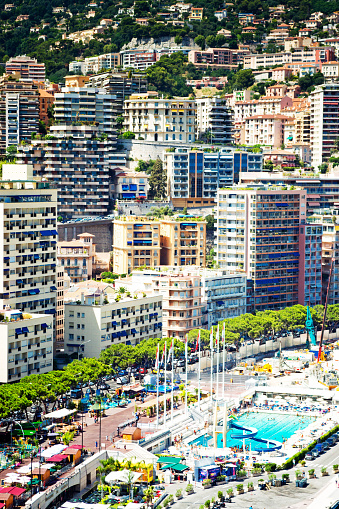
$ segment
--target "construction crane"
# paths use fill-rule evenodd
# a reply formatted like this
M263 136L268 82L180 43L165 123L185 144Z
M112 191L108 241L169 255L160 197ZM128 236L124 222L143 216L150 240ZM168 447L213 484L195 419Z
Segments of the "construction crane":
M307 314L305 326L306 326L307 333L306 348L309 349L310 347L311 342L312 346L316 346L316 329L314 325L309 306L307 306Z
M332 258L331 261L330 271L329 276L327 288L325 305L323 318L319 348L317 362L318 364L322 358L322 348L325 325L326 317L327 314L328 300L329 291L331 283L332 274L334 262L334 258Z

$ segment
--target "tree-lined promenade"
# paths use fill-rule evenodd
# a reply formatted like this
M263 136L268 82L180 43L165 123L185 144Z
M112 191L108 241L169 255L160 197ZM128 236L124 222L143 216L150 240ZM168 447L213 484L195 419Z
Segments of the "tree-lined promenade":
M168 354L172 342L172 338L155 338L146 340L135 346L123 344L114 345L101 352L99 359L87 358L80 360L75 360L63 370L56 370L46 374L28 376L21 379L18 383L0 385L0 418L6 418L16 411L23 411L28 419L27 410L32 404L38 404L47 410L47 403L52 404L53 408L58 404L64 404L62 397L71 389L79 384L84 385L91 381L96 381L116 370L132 366L148 367L155 361L158 344L161 359L166 341ZM238 345L246 338L254 339L284 331L291 331L305 327L306 315L306 307L299 305L277 311L268 310L254 314L245 314L219 323L220 341L223 324L225 324L225 342ZM339 305L329 305L327 315L326 326L330 328L336 327L339 322ZM310 310L314 323L317 327L322 323L323 313L323 306L316 306ZM200 329L200 345L202 350L210 348L210 331ZM198 329L193 329L188 335L189 351L196 349ZM173 338L175 357L184 354L184 344L181 340ZM217 327L213 326L213 333L215 339L217 332Z

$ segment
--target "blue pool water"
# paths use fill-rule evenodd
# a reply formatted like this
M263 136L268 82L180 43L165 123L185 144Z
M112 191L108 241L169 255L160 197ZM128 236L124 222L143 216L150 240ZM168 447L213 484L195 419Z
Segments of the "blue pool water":
M297 430L306 428L309 424L315 420L315 417L307 416L301 416L285 414L280 414L272 412L258 413L254 412L250 412L244 414L234 421L237 425L256 428L258 431L256 437L263 439L273 439L282 442L290 437ZM231 429L227 435L227 447L233 447L235 446L242 447L244 440L237 438L232 438L232 434L237 434L242 433L235 429ZM212 437L209 435L204 435L190 442L192 444L207 446ZM245 445L251 445L252 450L256 450L258 443L254 440L246 439ZM218 447L223 447L222 442L222 434L218 433Z

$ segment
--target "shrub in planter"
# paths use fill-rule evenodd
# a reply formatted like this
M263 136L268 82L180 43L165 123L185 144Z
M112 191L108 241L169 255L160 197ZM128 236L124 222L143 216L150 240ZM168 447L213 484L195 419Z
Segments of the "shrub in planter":
M252 470L252 474L255 476L260 475L262 470L261 469L260 467L254 467Z
M322 477L323 476L327 476L328 474L326 467L322 467L321 470Z
M301 460L300 463L301 466L305 466L306 462L305 460Z
M300 479L302 477L301 470L295 470L295 475L296 479Z
M253 482L249 481L251 482L248 482L247 487L248 492L254 491L254 487Z
M288 483L289 479L289 474L288 473L284 473L283 475L282 473L282 479L286 480Z
M192 484L190 483L189 483L186 488L186 490L185 488L186 493L191 493L194 489Z
M237 473L237 478L241 478L246 477L246 471L244 470L239 470Z
M223 496L223 495L222 491L218 491L218 494L217 495L220 500Z
M211 499L211 503L214 504L215 502L215 497L212 497Z
M230 499L233 495L233 490L234 489L231 488L227 489L227 493Z
M238 492L243 492L243 489L244 485L242 484L238 484L236 487Z
M276 479L276 475L272 473L270 475L269 473L269 477L268 475L270 481L272 481Z
M208 509L210 508L210 504L211 504L210 500L206 500L204 506L205 504L205 508Z
M210 479L205 479L202 484L203 487L206 488L210 487L211 486L211 482Z
M274 472L276 469L276 464L274 463L267 463L265 466L265 471L268 472Z
M169 501L168 498L166 498L163 503L163 507L165 508L169 505Z
M334 464L333 467L333 469L335 472L339 470L339 465L338 464Z
M309 478L314 478L314 475L315 469L313 468L314 469L310 469L308 470Z
M169 495L167 501L168 499L169 504L172 504L174 500L174 498L173 494L171 494Z
M178 489L175 494L178 499L182 497L182 489Z

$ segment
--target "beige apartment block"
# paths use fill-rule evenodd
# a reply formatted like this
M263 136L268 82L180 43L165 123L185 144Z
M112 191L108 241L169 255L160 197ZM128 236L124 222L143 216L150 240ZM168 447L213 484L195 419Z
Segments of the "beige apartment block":
M122 274L126 273L130 274L135 268L155 268L160 265L169 266L199 266L204 267L206 262L206 221L196 218L179 220L175 218L151 219L143 217L139 218L132 216L114 221L113 250L113 271Z
M76 283L88 279L92 279L93 265L96 249L93 239L95 236L89 233L83 233L78 235L79 239L77 240L59 242L57 245L57 253L58 265L62 267L70 278L72 283Z
M194 99L182 98L165 99L158 96L157 92L149 92L140 94L132 94L128 99L124 101L124 126L126 130L133 132L136 136L149 141L164 141L191 142L195 142L195 127L196 107Z
M113 251L113 272L118 273L129 273L135 268L144 266L149 267L155 267L160 265L160 221L146 218L126 217L125 218L114 220Z
M180 266L188 266L192 265L196 266L205 267L206 261L206 221L187 220L178 222L177 220L170 218L161 219L160 233L161 245L161 252L160 261L161 265Z

